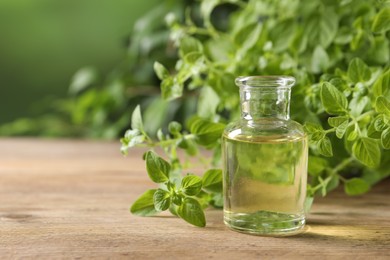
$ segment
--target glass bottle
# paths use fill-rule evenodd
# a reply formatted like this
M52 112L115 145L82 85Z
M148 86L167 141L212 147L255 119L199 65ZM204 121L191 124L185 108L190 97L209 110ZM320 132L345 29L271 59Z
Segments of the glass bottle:
M241 109L241 120L228 124L222 136L224 197L224 223L233 230L249 233L263 235L288 235L298 233L305 225L304 203L306 195L308 150L307 137L301 125L289 118L290 93L295 81L294 77L284 76L250 76L236 78L236 85L240 86Z

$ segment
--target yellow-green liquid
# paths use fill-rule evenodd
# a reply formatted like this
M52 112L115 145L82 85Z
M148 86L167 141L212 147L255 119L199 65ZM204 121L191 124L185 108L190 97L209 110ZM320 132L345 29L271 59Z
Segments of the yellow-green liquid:
M306 195L307 169L307 141L304 135L290 136L267 136L263 137L239 136L232 139L224 134L223 138L224 174L224 221L230 228L240 231L258 234L280 235L294 233L302 229L305 223L304 202Z

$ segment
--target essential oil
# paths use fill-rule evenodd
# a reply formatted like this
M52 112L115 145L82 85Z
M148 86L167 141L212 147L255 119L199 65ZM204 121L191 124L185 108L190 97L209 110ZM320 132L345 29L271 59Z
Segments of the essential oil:
M307 143L307 138L300 124L289 119L289 106L290 88L286 86L291 77L284 81L279 77L245 77L245 85L242 78L237 79L241 88L242 118L237 122L228 125L222 137L222 145L224 165L224 221L226 225L235 230L248 233L264 235L282 235L295 234L303 228L305 223L304 204L306 193L308 148Z

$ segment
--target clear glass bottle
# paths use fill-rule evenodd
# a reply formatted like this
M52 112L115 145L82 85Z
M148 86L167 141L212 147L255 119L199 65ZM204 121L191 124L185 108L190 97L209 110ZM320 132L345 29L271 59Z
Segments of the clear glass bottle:
M228 125L225 130L222 137L224 192L224 223L233 230L249 233L263 235L289 235L297 233L303 228L305 223L304 204L306 193L308 149L307 138L300 124L289 119L289 109L291 88L295 82L294 77L284 76L250 76L236 78L236 84L240 87L241 109L241 119Z

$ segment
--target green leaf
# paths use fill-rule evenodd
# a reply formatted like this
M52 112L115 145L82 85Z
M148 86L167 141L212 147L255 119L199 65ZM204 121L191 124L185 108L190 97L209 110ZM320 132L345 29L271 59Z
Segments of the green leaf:
M380 76L375 82L373 86L373 93L375 97L378 97L382 95L386 95L390 88L389 89L390 83L390 70L388 70Z
M385 130L388 126L388 122L384 115L382 114L378 115L374 120L374 127L376 131L381 131Z
M200 227L204 227L206 224L205 216L200 204L197 200L189 197L188 197L184 199L182 203L179 207L177 212L179 216L187 222L193 225Z
M143 216L152 216L156 214L157 212L154 206L154 204L153 197L156 191L156 189L152 189L147 191L136 200L131 207L130 210L131 213L136 215Z
M201 66L204 60L204 57L202 53L200 52L191 52L187 54L186 54L183 59L185 60L183 61L189 65L191 65L193 70L199 70L199 66Z
M128 151L128 149L137 145L138 144L143 143L144 139L145 141L145 136L137 129L130 129L125 132L124 138L121 138L120 141L122 145L121 146L121 150L122 154L127 155Z
M188 175L184 177L181 183L181 188L184 194L191 196L194 196L198 194L201 190L202 186L202 182L201 178L195 175Z
M329 125L333 127L337 127L344 123L344 122L348 122L349 118L350 117L344 116L341 116L337 117L329 117L328 120Z
M381 143L384 149L390 149L390 127L386 129L382 132L381 137Z
M369 191L370 190L370 186L367 182L360 178L351 178L353 179L346 180L344 186L345 193L351 196L356 195L360 195L365 193Z
M355 58L349 63L348 70L348 76L351 81L355 83L368 81L371 77L371 72L369 68L364 62L364 61L359 58Z
M163 132L161 128L159 129L158 129L157 133L157 137L159 141L163 141L166 140L166 137Z
M220 139L223 131L225 127L225 125L221 123L215 123L198 117L194 117L188 122L190 130L191 133L196 135L197 139L196 140L198 144L208 147L210 147L214 145L216 141Z
M314 200L314 197L312 196L306 196L304 204L304 210L307 215L310 211Z
M321 86L321 90L320 94L322 103L326 112L330 114L338 114L345 113L348 105L348 101L347 100L343 93L342 93L335 87L331 84L327 82L324 82Z
M137 105L132 114L131 123L131 128L133 129L137 129L142 132L144 132L144 128L142 119L140 105Z
M333 156L332 145L330 140L326 135L324 138L319 141L318 141L317 145L318 151L319 153L327 157L329 157Z
M354 141L359 135L358 129L357 131L355 124L353 127L353 130L348 133L347 140L350 141Z
M256 22L248 25L241 30L235 35L234 40L235 44L241 47L241 50L245 51L251 48L255 45L259 38L261 31L262 27L260 23Z
M172 195L171 201L176 205L180 206L182 203L183 198L184 200L184 195L183 195L179 193L174 192Z
M200 10L202 15L205 20L206 25L211 25L210 18L210 16L213 10L221 1L219 0L209 0L207 1L202 1L201 3Z
M316 46L319 44L326 49L332 42L337 33L338 25L338 17L336 13L330 9L326 8L320 13L313 13L309 19L307 23L305 33L308 38L309 42L311 46Z
M145 156L147 172L151 180L156 183L162 183L168 181L169 179L170 168L171 168L170 164L160 157L155 153L152 151L148 151Z
M338 175L333 175L329 181L326 186L326 192L328 193L333 190L339 186L339 181L340 183Z
M328 166L328 161L320 157L314 156L309 156L308 165L308 171L311 176L319 176Z
M390 101L385 98L384 96L380 96L376 98L375 106L378 113L382 113L390 117Z
M383 8L380 12L376 14L373 21L371 30L376 33L383 32L390 30L390 8Z
M163 100L161 96L156 96L154 97L150 97L150 99L148 98L149 103L148 104L143 112L142 117L143 115L143 120L141 121L145 122L144 127L145 132L148 133L156 133L161 126L164 125L170 112L170 104L164 100Z
M381 157L380 147L379 146L375 139L364 137L360 138L359 137L355 143L354 143L352 148L352 152L356 159L365 165L369 167L376 167L379 165Z
M170 206L170 193L167 191L160 189L159 189L154 193L153 200L154 206L157 211L163 211L167 210Z
M222 178L223 180L222 174L222 170L220 169L208 169L204 174L202 179L203 185L202 184L203 189L204 189L211 192L221 192L222 190Z
M197 39L193 37L188 36L181 38L179 52L181 56L181 57L185 57L187 54L195 52L201 53L203 52L203 48L201 42Z
M324 72L329 66L329 57L327 53L321 45L318 45L314 50L312 57L311 64L311 71L316 74L317 73Z
M279 53L286 50L292 42L294 39L294 34L296 31L297 25L294 18L288 18L290 19L285 19L280 22L279 22L271 29L269 34L269 38L272 42L272 51L276 53ZM256 22L255 24L259 25L260 23Z
M367 129L367 136L371 138L378 139L382 138L381 137L381 132L376 130L375 127L375 122L377 121L374 121L370 123Z
M325 133L321 125L309 122L306 122L304 126L304 128L308 135L310 140L315 142L321 140L325 135Z
M168 70L160 63L156 61L154 64L154 70L157 76L160 80L164 80L164 79L169 77L170 75Z
M182 125L179 123L175 121L173 121L169 123L168 127L168 131L172 134L176 136L180 134L180 132L182 129Z
M350 101L349 106L351 113L352 116L357 117L361 115L367 105L370 101L369 97L365 96L356 96Z
M81 93L80 92L96 82L97 80L97 73L96 69L90 67L86 67L81 69L77 71L73 77L69 88L69 93L73 94Z
M178 82L177 81L177 80L171 77L168 77L161 81L161 93L164 100L172 100L178 98L182 96L183 89L183 85Z
M200 92L197 109L197 114L201 117L211 119L213 119L215 115L216 111L217 108L220 102L220 98L216 92L210 87L208 86L203 86Z
M345 116L341 116L339 117L329 117L328 120L329 125L333 127L336 127L336 136L340 139L341 139L346 131L349 122L349 118Z
M177 211L178 209L177 205L173 204L171 204L169 208L170 213L175 216L179 217Z
M348 121L344 121L343 123L336 128L336 136L340 139L342 138L346 131L348 126Z

